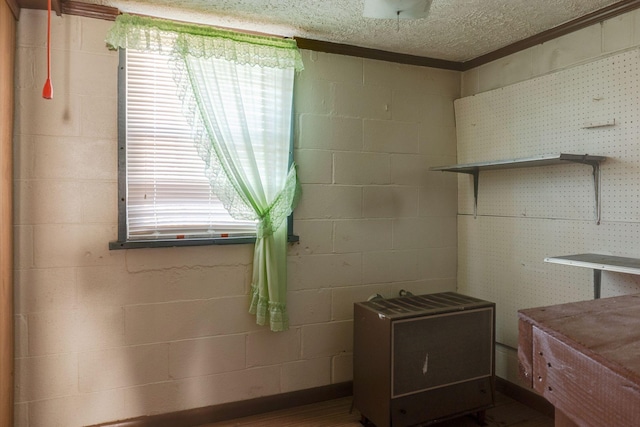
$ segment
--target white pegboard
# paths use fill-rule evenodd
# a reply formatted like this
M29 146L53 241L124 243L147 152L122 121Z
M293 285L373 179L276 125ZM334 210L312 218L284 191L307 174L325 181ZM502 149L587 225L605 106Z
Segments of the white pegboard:
M592 273L590 269L544 263L544 257L590 252L640 258L640 52L633 50L503 88L455 101L459 164L562 153L600 155L608 158L601 166L601 225L595 225L595 199L591 166L573 164L535 168L480 172L477 219L473 218L473 184L470 176L460 174L458 183L459 195L459 258L458 285L460 292L497 302L497 337L499 342L515 347L517 343L517 309L588 299L593 297ZM640 292L640 277L602 272L602 297ZM615 126L586 127L613 121Z
M591 269L543 262L546 257L591 252L637 258L640 251L640 223L606 223L599 226L590 221L558 220L480 216L476 218L461 214L458 218L459 251L458 272L458 292L496 302L497 310L497 341L513 347L517 347L517 310L526 308L593 299L593 273ZM602 297L606 297L640 292L640 276L602 271Z
M499 160L560 153L602 155L610 158L602 165L602 217L612 221L640 221L640 197L629 197L640 194L640 180L634 179L640 171L640 101L640 52L634 50L499 89L460 99L455 102L459 163ZM588 219L593 217L594 209L593 185L590 166L573 165L565 167L550 167L481 174L480 182L479 215L524 215L538 217ZM473 212L473 188L462 181L459 187L461 213ZM615 126L584 128L586 124L607 122L615 119ZM504 184L487 182L493 176ZM501 198L505 192L510 193L513 197ZM566 204L555 202L567 198Z

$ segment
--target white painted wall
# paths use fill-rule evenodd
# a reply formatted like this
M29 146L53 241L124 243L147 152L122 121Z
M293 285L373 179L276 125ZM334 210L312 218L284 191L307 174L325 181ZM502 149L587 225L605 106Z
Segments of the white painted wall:
M108 251L108 241L116 239L117 186L116 148L117 54L106 49L103 41L110 22L71 16L53 17L52 52L54 99L46 102L40 96L45 77L46 13L23 9L18 26L16 84L15 186L16 278L16 427L77 426L217 404L347 381L352 377L352 304L378 292L390 298L403 288L418 294L456 289L456 176L426 171L428 166L455 163L456 154L453 100L460 96L460 73L304 51L305 68L296 81L296 155L304 196L295 213L295 230L301 240L289 250L289 288L290 332L274 333L257 326L247 312L252 249L249 245Z
M603 193L603 222L598 227L592 221L593 199L588 181L590 170L565 170L566 174L548 171L548 197L539 199L546 203L553 203L577 209L567 222L552 217L554 209L547 209L549 216L533 219L524 218L508 197L502 205L495 204L488 208L496 216L473 219L467 215L459 216L458 255L459 259L458 286L462 293L474 288L476 277L493 278L493 282L505 284L495 299L503 316L509 323L499 333L509 346L497 345L497 375L513 382L519 382L516 353L514 349L517 331L516 307L554 304L570 300L590 299L592 295L592 275L590 270L544 264L543 256L568 255L572 253L591 252L637 257L640 252L640 246L634 238L640 229L640 222L621 219L621 213L612 206L634 206L636 194L626 194L623 189L635 186L637 163L634 156L624 154L629 149L627 137L609 141L604 133L599 141L590 134L589 140L577 146L587 149L589 154L598 154L613 157L603 165L603 182L609 194ZM468 71L462 74L462 96L470 96L502 88L590 63L616 53L640 46L640 11L633 11ZM546 174L543 170L536 172L516 172L502 171L485 175L488 180L480 179L480 199L497 202L515 190L521 203L531 189L539 187L540 179L528 183L521 179L519 187L512 187L513 181L524 175L538 177ZM640 291L640 279L634 276L606 273L603 277L603 297ZM495 147L497 152L519 151L517 130L523 127L515 123L504 123L499 126L513 139L513 147L505 146ZM469 158L478 154L471 146L458 140L458 154L460 161L474 161ZM568 178L577 177L579 173L583 174L586 189L566 188ZM469 213L469 189L459 202L459 213ZM615 132L625 132L633 121L620 124ZM553 291L544 285L554 282L563 287ZM460 177L460 186L470 186L468 179ZM593 73L592 82L607 74ZM554 144L546 137L539 146ZM495 269L497 258L504 264L502 268ZM520 105L524 93L513 103ZM529 155L543 154L534 149ZM578 214L586 207L587 216ZM512 157L528 157L521 153ZM556 145L563 148L564 140ZM569 205L582 197L576 205ZM556 197L566 191L565 196Z

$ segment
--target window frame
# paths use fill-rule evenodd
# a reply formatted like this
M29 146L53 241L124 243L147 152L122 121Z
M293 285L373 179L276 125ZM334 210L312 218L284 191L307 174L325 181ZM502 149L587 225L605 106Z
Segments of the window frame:
M117 81L117 116L118 160L117 164L118 170L117 176L118 192L118 236L116 241L109 242L109 250L166 247L197 246L241 244L252 244L256 242L256 236L201 238L193 238L155 239L151 240L139 239L127 239L127 167L127 127L127 119L126 115L127 107L126 75L127 71L126 64L126 49L122 48L119 51L119 59ZM293 233L293 213L287 217L287 230L288 242L298 242L300 237ZM294 134L292 129L289 147L289 165L293 164ZM292 128L295 123L292 119ZM296 114L292 110L292 115Z

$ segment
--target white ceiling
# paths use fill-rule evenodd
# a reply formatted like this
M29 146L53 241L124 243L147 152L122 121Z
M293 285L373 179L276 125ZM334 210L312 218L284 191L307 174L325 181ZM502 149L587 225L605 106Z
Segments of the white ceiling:
M116 0L83 0L84 2L115 7L122 11L160 17L292 37L299 37L439 59L461 62L475 58L618 2L620 0L434 0L427 18L416 20L381 20L362 17L365 0Z

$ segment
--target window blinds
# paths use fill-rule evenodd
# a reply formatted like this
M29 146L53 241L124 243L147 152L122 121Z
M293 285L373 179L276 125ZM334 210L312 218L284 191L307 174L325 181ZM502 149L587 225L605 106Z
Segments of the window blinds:
M182 113L182 103L177 94L177 88L173 78L173 70L169 64L167 56L151 52L143 52L127 49L126 54L126 129L127 197L126 201L128 240L229 237L255 235L256 222L249 220L237 220L231 217L211 189L208 179L205 175L205 165L194 146L190 126Z

